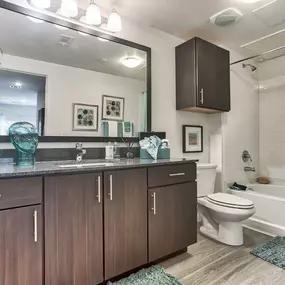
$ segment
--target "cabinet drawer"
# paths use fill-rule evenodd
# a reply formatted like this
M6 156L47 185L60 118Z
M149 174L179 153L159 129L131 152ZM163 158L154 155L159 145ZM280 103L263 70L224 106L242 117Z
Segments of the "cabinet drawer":
M184 164L164 166L152 167L148 169L148 187L154 187L174 184L179 183L192 181L196 180L196 163L191 163L187 164Z
M42 202L42 177L37 177L35 178L27 178L0 180L0 209L4 209L37 204Z

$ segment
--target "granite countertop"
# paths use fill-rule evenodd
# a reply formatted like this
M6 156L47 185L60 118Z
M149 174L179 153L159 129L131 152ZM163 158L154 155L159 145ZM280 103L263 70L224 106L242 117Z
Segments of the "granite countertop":
M17 166L12 163L0 163L0 178L26 177L27 176L44 176L60 174L84 173L109 170L130 168L147 167L165 165L187 163L193 162L197 162L197 160L171 158L169 159L157 159L159 160L145 159L135 158L133 159L127 159L109 160L101 159L89 160L85 160L80 163L76 163L74 160L70 161L58 161L40 162L36 162L34 166L22 167ZM74 165L74 167L63 168L58 165ZM96 165L83 166L82 164L98 164ZM82 165L81 167L76 167L76 165Z

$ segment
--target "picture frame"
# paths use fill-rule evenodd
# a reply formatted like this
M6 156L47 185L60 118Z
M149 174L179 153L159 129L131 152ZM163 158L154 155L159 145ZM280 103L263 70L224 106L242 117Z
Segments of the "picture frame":
M121 97L112 96L106 95L102 95L102 120L115 121L124 121L125 98Z
M98 131L98 118L99 106L97 105L93 105L78 103L73 103L73 131Z
M203 128L202 126L190 125L183 125L182 127L183 147L183 153L196 153L203 152Z

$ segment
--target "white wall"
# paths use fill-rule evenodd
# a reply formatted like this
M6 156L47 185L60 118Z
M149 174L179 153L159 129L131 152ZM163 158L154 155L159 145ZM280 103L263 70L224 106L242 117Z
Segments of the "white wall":
M124 120L133 122L137 132L140 125L139 108L139 97L146 88L146 83L142 81L91 71L70 67L39 61L13 56L5 55L2 61L2 67L9 69L32 73L47 76L45 104L46 104L46 112L45 135L55 136L59 136L63 135L68 136L102 136L103 132L101 125L101 117L102 95L107 95L121 97L125 97L125 109ZM99 120L98 124L99 132L72 131L72 103L78 103L95 105L99 105Z
M260 94L260 103L259 101L260 113L259 119L260 121L260 153L259 151L260 159L260 168L262 173L267 174L267 168L272 166L277 167L285 167L285 93L285 56L261 63L260 68L260 77L262 80L259 84L267 89L261 89Z
M259 159L259 122L258 93L255 89L258 83L256 79L254 79L251 72L247 69L242 68L242 63L241 63L231 66L231 112L223 114L222 123L223 145L223 170L224 180L226 183L235 181L241 183L247 184L258 173ZM242 161L241 157L243 150L248 150L251 155L253 160L253 164L256 168L256 173L244 173L244 167L246 164ZM232 62L240 57L239 55L232 51L231 54L231 62Z

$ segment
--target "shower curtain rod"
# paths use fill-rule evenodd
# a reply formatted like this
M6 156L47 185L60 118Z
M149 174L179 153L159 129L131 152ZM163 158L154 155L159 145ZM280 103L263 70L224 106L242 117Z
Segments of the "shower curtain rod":
M247 60L253 59L261 56L269 54L273 52L281 50L285 48L285 45L282 46L268 51L262 53L258 55L256 55L240 60L234 62L229 65L232 65L243 62ZM282 54L281 56L283 56Z

